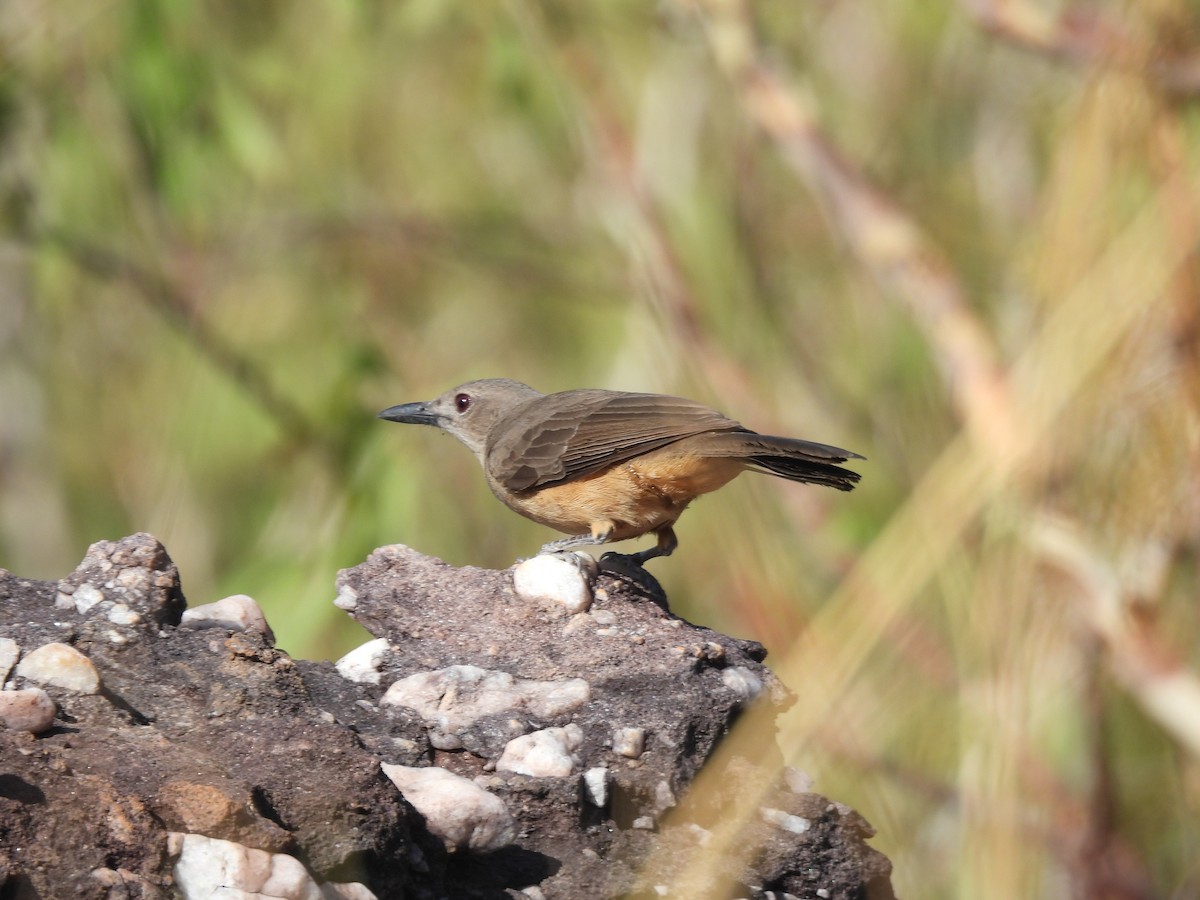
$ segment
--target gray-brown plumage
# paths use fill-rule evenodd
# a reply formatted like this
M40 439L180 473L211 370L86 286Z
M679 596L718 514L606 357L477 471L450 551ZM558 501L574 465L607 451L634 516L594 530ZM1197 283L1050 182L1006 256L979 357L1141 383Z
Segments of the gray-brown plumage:
M792 480L851 490L861 476L836 464L860 455L831 446L796 439L758 434L704 405L680 397L588 389L544 395L523 384L507 379L489 379L462 384L432 401L402 404L379 413L380 418L396 422L435 425L455 436L477 455L493 493L512 510L571 536L543 546L544 552L628 539L652 532L658 536L657 546L629 557L638 563L672 553L677 543L672 526L692 499L721 487L745 469L763 472Z

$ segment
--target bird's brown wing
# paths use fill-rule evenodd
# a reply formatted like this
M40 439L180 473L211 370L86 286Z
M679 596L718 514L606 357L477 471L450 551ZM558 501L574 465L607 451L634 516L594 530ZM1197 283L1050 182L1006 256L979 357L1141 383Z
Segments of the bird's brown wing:
M547 395L530 402L495 428L486 453L488 471L504 488L519 491L584 476L690 436L706 432L744 430L738 423L701 404L682 398L661 395L592 390L579 390Z

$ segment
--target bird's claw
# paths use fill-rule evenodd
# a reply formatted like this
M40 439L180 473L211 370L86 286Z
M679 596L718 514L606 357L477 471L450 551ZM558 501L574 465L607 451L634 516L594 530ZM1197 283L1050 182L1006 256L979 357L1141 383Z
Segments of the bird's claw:
M632 585L651 600L665 609L667 608L667 598L665 592L657 580L644 566L638 554L624 554L608 551L599 558L599 571L603 574L607 574L627 584Z

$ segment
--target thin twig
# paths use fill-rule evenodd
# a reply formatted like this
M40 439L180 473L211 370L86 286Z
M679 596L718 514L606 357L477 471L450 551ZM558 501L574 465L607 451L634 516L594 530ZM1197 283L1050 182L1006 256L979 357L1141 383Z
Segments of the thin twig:
M961 7L986 33L1029 51L1071 64L1111 67L1127 73L1144 74L1159 90L1179 98L1200 97L1200 50L1189 48L1183 51L1173 49L1168 55L1156 47L1144 46L1116 22L1103 17L1096 10L1075 6L1054 15L1029 0L959 0Z
M1071 576L1079 590L1079 599L1086 623L1106 649L1114 674L1145 711L1194 756L1200 758L1200 676L1186 667L1181 657L1161 632L1156 622L1126 589L1107 560L1088 546L1075 524L1043 516L1034 526L1031 539L1043 557Z
M678 0L701 14L717 61L741 94L743 106L756 124L773 140L786 161L824 203L834 225L862 266L901 299L930 342L959 415L982 446L1006 456L1024 442L1024 430L1015 408L997 351L986 327L977 317L953 268L909 215L881 190L819 129L812 99L791 86L763 59L749 5L738 0Z

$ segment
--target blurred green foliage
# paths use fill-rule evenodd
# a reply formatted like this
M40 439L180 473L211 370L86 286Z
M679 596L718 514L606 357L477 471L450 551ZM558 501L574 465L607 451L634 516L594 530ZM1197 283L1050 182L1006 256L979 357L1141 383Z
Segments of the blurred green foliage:
M828 208L757 128L721 69L691 4L311 0L304 4L218 0L5 1L0 22L0 565L31 578L66 574L91 542L149 530L168 546L193 605L244 592L261 601L284 649L299 656L335 658L363 637L332 605L334 575L383 543L404 542L454 563L503 567L552 536L494 502L469 454L444 435L378 423L374 412L480 376L512 376L545 391L591 386L690 394L759 429L848 446L865 454L863 486L849 497L745 476L686 515L676 556L653 564L679 613L785 653L964 426L929 331L849 249ZM1077 516L1102 557L1157 542L1168 572L1146 597L1187 667L1200 665L1195 581L1197 414L1186 365L1170 354L1173 322L1157 319L1096 375L1034 457L1046 466L1032 486L991 506L838 702L839 717L793 751L826 793L853 804L877 824L902 897L1085 896L1079 866L1109 859L1114 898L1125 878L1159 896L1200 896L1200 767L1104 664L1065 588L1026 545L1030 518L1045 509ZM1067 65L987 33L962 5L824 0L755 9L772 61L800 78L829 136L944 253L1005 363L1015 358L1104 246L1177 168L1195 195L1197 114L1187 101L1114 88L1101 68ZM1151 44L1157 22L1196 24L1163 1L1138 11L1113 3L1098 8ZM1176 240L1195 241L1186 207L1171 219ZM986 782L1006 803L982 807L971 786ZM1178 284L1181 311L1197 302L1196 285Z

